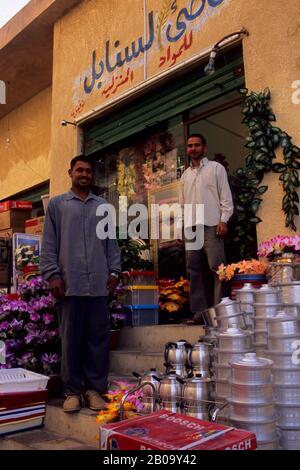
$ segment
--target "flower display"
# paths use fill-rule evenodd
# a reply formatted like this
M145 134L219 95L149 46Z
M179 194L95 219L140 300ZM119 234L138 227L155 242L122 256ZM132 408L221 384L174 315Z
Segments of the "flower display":
M271 260L277 257L282 255L283 253L287 253L300 254L300 234L296 234L295 236L286 236L278 235L275 237L260 244L258 248L258 257L265 257Z
M224 280L228 281L232 279L236 274L262 274L262 275L266 274L268 267L268 262L264 260L259 260L254 259L250 260L243 260L237 263L230 264L226 266L222 264L218 267L217 274L220 280Z
M176 282L173 280L159 280L160 300L160 306L161 310L165 311L171 314L175 313L180 315L189 304L189 282L181 277L180 281Z
M5 343L6 353L6 363L2 364L2 368L23 367L38 372L51 374L59 371L60 363L60 344L57 320L54 310L52 299L49 293L47 283L39 276L28 281L20 286L19 292L18 296L14 296L4 295L0 297L0 339Z
M97 423L101 425L120 420L120 407L121 401L124 396L129 390L135 386L135 385L122 381L116 381L112 383L112 388L105 396L108 400L105 410L101 410L98 415L96 419ZM137 416L135 415L143 410L144 406L141 400L143 393L142 391L134 392L128 396L124 404L124 418L128 419L132 418Z

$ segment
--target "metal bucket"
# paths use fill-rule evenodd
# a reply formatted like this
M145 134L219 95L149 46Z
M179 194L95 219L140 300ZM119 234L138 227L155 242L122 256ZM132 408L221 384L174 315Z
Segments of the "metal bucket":
M274 402L274 395L273 384L256 385L242 384L231 382L231 399L238 402L242 403L251 404L266 404Z

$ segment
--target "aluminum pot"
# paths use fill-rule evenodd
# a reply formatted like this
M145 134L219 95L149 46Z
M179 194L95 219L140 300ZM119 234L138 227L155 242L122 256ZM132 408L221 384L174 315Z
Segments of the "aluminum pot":
M254 348L255 352L258 357L267 357L268 359L268 351L267 347L268 347L267 343L254 343Z
M214 345L218 342L217 341L216 335L218 332L217 328L210 327L206 327L206 325L204 328L205 334L203 338L203 339L205 342L206 343L211 345L212 346L216 346Z
M255 329L254 332L254 340L255 344L267 344L268 337L268 333L267 330L261 330Z
M214 363L213 366L214 371L216 380L224 380L228 381L230 379L231 375L231 369L230 365L227 365Z
M300 448L300 440L294 440L290 441L282 439L280 439L279 444L281 449L284 450L299 450Z
M268 441L260 441L257 447L257 450L277 450L279 446L278 439L274 439L276 440Z
M267 321L266 317L259 317L255 316L254 321L255 329L258 330L262 330L267 331Z
M185 365L181 364L169 364L165 363L166 371L167 374L170 374L170 372L174 372L177 376L183 378L181 379L187 378L193 375L192 368L188 367L188 369Z
M183 340L179 340L178 342L170 342L166 343L165 348L164 356L165 358L165 362L169 364L178 364L185 365L187 361L188 351L188 350L191 346L187 341Z
M274 318L267 319L267 327L269 335L289 335L300 334L300 319L298 319L293 316L289 315L283 310L277 313Z
M236 427L241 429L245 429L256 434L256 436L258 443L262 442L271 441L277 440L276 425L276 419L272 420L267 420L263 422L252 421L238 420L230 420L232 425Z
M271 370L274 362L266 358L257 357L256 353L247 353L239 360L231 363L231 376L232 380L235 384L258 385L268 384L272 382L272 377Z
M286 369L288 368L279 368L275 367L273 368L274 380L274 384L277 385L296 385L300 387L300 368L298 369L292 368Z
M296 405L300 405L300 387L296 385L278 385L274 388L275 396L277 403Z
M272 303L268 304L264 303L258 303L256 302L252 305L254 305L255 313L255 317L261 318L265 318L274 317L278 311L282 308L282 304L277 302L278 303Z
M280 299L279 293L280 295L279 289L277 288L272 287L267 284L263 284L260 288L255 290L254 294L255 302L256 303L270 304L279 303Z
M172 402L180 401L182 394L182 388L184 381L173 372L170 372L168 375L161 379L157 378L160 382L158 391L160 399L165 402L174 401Z
M160 404L160 409L163 410L172 411L170 412L181 414L182 412L180 402L168 401L162 401Z
M268 357L274 362L274 366L278 368L285 368L289 369L300 370L300 364L295 363L293 360L293 352L289 352L285 353L274 351L268 351Z
M202 318L205 326L208 327L213 328L217 328L218 326L216 315L216 311L214 307L207 309L202 312Z
M256 289L252 287L252 283L245 283L243 287L240 289L234 290L233 292L236 296L236 300L240 302L241 306L241 310L243 310L248 313L254 313L253 302L254 304L254 292Z
M235 315L241 313L240 306L240 302L231 300L229 297L223 297L220 303L214 306L214 308L216 312L216 316L219 317L224 317Z
M211 344L207 343L200 338L197 343L195 343L192 349L189 349L188 354L187 361L190 366L200 368L203 370L209 370L211 362Z
M291 352L295 351L296 347L295 344L296 341L300 341L300 334L296 334L298 335L269 335L268 338L268 348L270 351L287 352Z
M294 405L282 404L278 403L277 406L277 410L276 408L277 414L278 425L280 428L291 429L299 429L300 427L300 405L298 406Z
M185 405L183 405L183 414L202 420L209 421L210 417L209 413L207 409L206 410L200 407L196 407Z
M215 392L218 397L225 399L230 396L231 392L231 388L230 384L228 380L215 380Z
M196 376L192 378L187 380L183 385L182 390L182 400L185 402L191 402L210 401L211 399L212 383L211 379L204 378L197 374Z
M149 382L153 384L157 394L158 392L159 386L159 382L158 377L159 379L159 374L156 369L157 368L151 368L150 371L142 375L136 372L132 372L133 376L137 378L138 380L138 385L141 385L146 382ZM143 389L143 396L146 397L152 397L153 395L153 389L149 386L145 386Z
M231 362L237 360L246 353L253 351L251 350L253 349L239 350L241 351L231 350L231 351L219 349L220 348L215 348L216 362L220 364L227 365Z
M231 382L231 399L242 403L253 404L265 404L270 403L274 401L274 395L273 384L256 385L242 384Z
M275 402L266 404L248 404L242 403L229 399L230 407L230 419L234 420L251 421L258 421L256 422L264 421L272 419L276 419L276 415Z
M280 289L280 298L282 303L285 304L300 304L300 281L295 281L293 282L281 284L279 285Z
M250 332L244 331L236 327L232 327L221 333L217 335L218 341L218 345L221 350L225 350L230 351L235 350L237 351L251 349L252 345L253 336Z
M198 367L194 367L192 371L194 378L197 375L201 375L203 379L204 378L210 378L211 376L211 371L209 370L202 370L202 369Z
M280 429L279 431L279 435L280 439L282 439L286 441L300 441L300 427L297 429L288 430L286 429Z
M250 315L243 312L237 314L225 316L217 317L217 321L218 329L222 329L224 330L230 328L236 328L247 329L249 325L249 320L248 322L247 317Z

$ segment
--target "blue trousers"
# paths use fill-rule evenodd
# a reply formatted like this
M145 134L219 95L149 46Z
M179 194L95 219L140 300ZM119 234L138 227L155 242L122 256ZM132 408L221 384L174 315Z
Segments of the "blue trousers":
M110 325L108 308L107 303L107 297L79 297L71 296L66 298L63 302L58 302L59 325L62 344L61 376L64 386L64 391L66 395L73 394L80 395L82 389L89 390L95 390L102 394L106 392L109 367L109 357Z

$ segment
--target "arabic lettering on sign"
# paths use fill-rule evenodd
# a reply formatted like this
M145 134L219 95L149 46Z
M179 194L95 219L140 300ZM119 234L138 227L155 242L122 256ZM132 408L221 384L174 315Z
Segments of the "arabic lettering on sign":
M126 83L130 80L132 82L134 77L134 73L129 67L125 76L124 78L122 74L116 76L116 78L113 74L112 81L109 87L108 87L102 91L102 95L106 98L107 98L111 95L115 94L119 87Z
M99 89L103 86L101 79L105 73L113 73L116 69L121 68L151 49L156 39L155 35L154 20L154 14L152 10L148 15L148 37L144 39L142 36L128 45L122 50L120 41L116 40L112 46L111 41L107 40L105 44L105 57L99 61L96 50L92 51L92 63L91 67L92 71L90 76L85 76L83 85L85 94L90 94L94 90L95 86ZM172 44L178 41L184 36L183 44L177 52L172 54L170 49L164 61L161 57L160 67L166 62L172 61L170 66L175 64L180 55L192 45L192 33L187 39L187 28L190 22L194 21L202 15L206 5L212 8L216 8L226 0L188 0L188 6L179 10L176 20L174 24L169 23L166 28L165 32L166 36L166 41ZM101 93L106 97L116 92L118 88L114 89L114 83ZM172 3L172 13L176 13L175 2ZM124 79L122 78L119 83Z
M160 57L159 68L166 64L167 63L169 63L169 67L173 66L176 64L177 60L182 54L182 53L190 48L192 44L193 40L193 33L194 32L190 31L189 35L185 34L183 41L177 52L174 52L171 56L171 46L168 46L166 53L166 55Z

